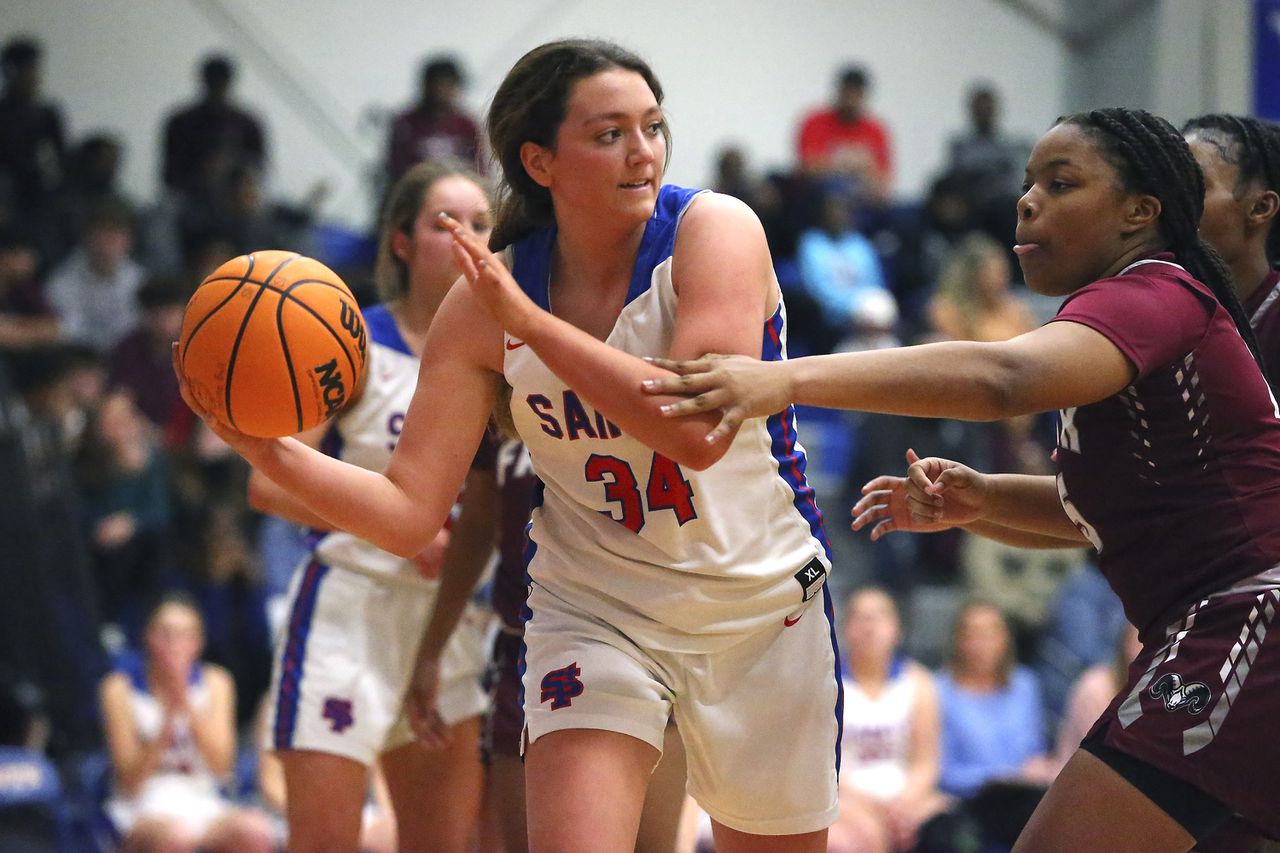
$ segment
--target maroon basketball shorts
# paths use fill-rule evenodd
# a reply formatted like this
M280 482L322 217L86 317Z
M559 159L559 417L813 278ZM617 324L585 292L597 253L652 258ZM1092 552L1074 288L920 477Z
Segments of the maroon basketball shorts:
M1190 606L1181 619L1168 626L1160 637L1151 637L1130 668L1127 683L1087 736L1084 743L1101 743L1188 784L1271 835L1280 838L1280 738L1276 732L1280 709L1280 588L1265 585L1262 578L1253 578Z
M488 677L489 682L490 708L484 731L483 746L487 760L496 755L519 758L524 719L520 670L523 651L523 638L521 634L512 633L504 627L499 628L494 641Z

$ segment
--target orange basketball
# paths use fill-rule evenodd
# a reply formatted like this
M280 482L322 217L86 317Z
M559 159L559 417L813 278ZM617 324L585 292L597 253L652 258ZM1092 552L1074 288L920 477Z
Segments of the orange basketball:
M357 387L366 364L366 330L356 300L337 274L318 261L286 251L262 251L228 260L205 279L189 301L183 320L179 352L180 363L194 398L221 422L251 436L276 437L294 434L318 425L342 409Z

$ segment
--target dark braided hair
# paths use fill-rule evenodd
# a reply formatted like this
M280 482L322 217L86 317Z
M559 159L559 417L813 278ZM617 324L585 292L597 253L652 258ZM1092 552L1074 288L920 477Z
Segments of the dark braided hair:
M1167 120L1142 110L1122 108L1107 108L1063 117L1058 123L1080 126L1091 138L1104 158L1116 169L1122 185L1127 192L1154 196L1162 203L1158 225L1172 252L1193 276L1210 288L1218 300L1229 312L1260 368L1265 371L1256 338L1234 288L1231 272L1216 251L1201 239L1198 232L1205 196L1203 176L1182 134Z
M1183 134L1200 133L1221 149L1223 160L1238 167L1240 176L1237 192L1256 182L1265 189L1280 193L1280 126L1251 117L1226 114L1209 114L1192 119L1185 124L1182 130ZM1265 246L1267 261L1273 267L1280 265L1280 227L1273 221Z

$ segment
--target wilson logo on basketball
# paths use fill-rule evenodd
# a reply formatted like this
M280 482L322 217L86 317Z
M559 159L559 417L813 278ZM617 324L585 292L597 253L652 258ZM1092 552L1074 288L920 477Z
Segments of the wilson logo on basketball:
M319 384L322 390L323 398L326 409L326 417L341 409L346 399L346 390L341 372L337 368L337 358L318 366L313 369L318 376Z
M356 343L362 360L365 358L367 337L360 313L344 302L341 306L340 315L340 322L342 326Z

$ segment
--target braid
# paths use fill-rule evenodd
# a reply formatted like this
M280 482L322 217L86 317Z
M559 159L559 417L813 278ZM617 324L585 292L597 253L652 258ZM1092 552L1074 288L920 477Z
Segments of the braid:
M1265 371L1256 338L1233 286L1230 270L1215 250L1200 239L1198 230L1204 203L1204 183L1203 176L1183 136L1166 120L1142 110L1107 108L1065 118L1063 122L1077 125L1090 132L1101 153L1116 170L1126 191L1155 196L1161 203L1159 227L1173 253L1192 275L1209 287L1219 301L1228 311L1258 364Z
M1202 131L1226 135L1228 144L1212 140L1223 149L1223 159L1239 167L1241 188L1257 181L1265 189L1280 193L1280 126L1251 117L1226 114L1210 114L1190 120L1183 128L1183 134ZM1274 219L1264 246L1268 263L1274 267L1280 264L1280 224Z

